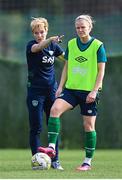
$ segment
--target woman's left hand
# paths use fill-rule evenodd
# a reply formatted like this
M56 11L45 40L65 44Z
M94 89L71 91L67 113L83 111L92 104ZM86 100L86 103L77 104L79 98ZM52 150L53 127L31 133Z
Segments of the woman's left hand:
M94 91L91 91L88 95L86 99L86 103L91 103L95 101L97 95L97 91L93 90Z

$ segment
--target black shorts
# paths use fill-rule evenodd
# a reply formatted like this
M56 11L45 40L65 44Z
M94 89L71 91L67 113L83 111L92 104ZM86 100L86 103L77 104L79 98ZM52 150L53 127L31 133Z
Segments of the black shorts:
M97 96L95 101L91 103L86 103L86 98L90 91L89 91L73 90L65 88L61 94L58 98L60 98L64 100L73 106L73 108L77 106L78 105L80 106L81 112L82 115L91 116L96 116L97 114L97 106L99 98L97 94Z

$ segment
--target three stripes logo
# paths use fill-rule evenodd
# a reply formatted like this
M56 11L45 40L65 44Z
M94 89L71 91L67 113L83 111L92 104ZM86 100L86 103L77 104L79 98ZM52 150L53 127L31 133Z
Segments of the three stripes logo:
M88 60L84 57L81 56L77 57L74 59L80 63L87 61Z

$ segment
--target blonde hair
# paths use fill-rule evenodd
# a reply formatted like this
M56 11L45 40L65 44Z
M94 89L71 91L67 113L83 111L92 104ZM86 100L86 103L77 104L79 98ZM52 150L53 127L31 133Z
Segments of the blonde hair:
M45 18L40 17L36 18L32 17L32 20L30 24L32 31L33 32L35 28L38 28L43 26L47 32L48 30L49 25L47 19Z
M91 16L87 14L85 14L78 16L75 20L75 24L77 20L78 22L78 20L82 19L86 20L89 24L92 30L93 26L93 25L95 22Z

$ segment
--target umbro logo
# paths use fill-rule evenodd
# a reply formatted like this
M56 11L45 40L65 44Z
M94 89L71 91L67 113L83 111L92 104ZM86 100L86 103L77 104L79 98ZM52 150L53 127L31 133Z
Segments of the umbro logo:
M88 60L84 57L81 56L77 57L76 56L75 60L81 63L85 61L86 61Z
M92 113L92 110L89 109L87 112L90 114Z

